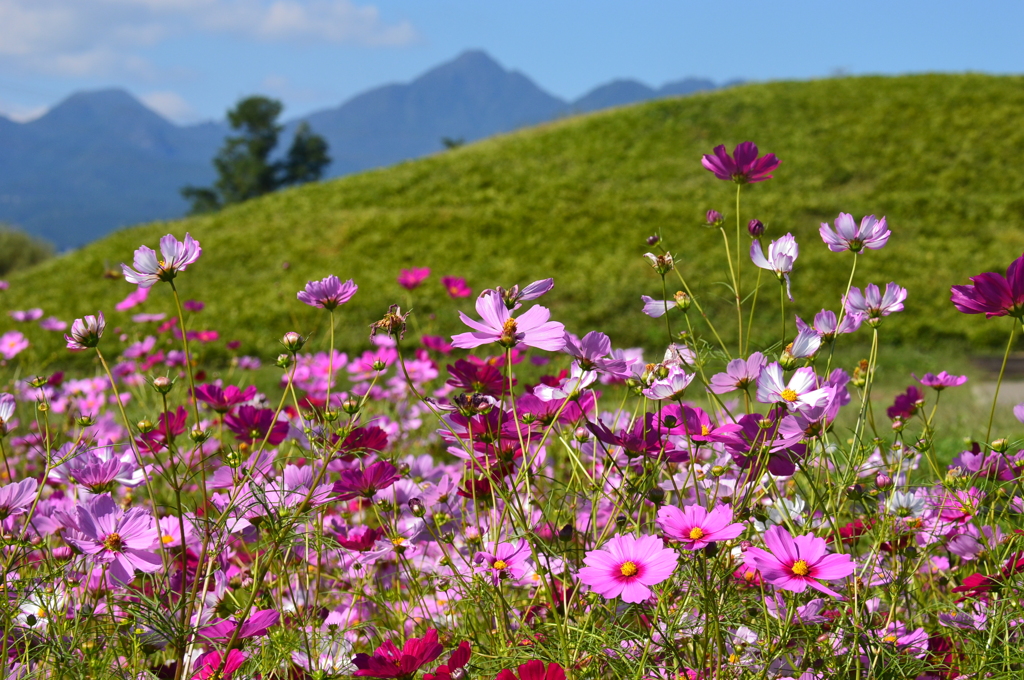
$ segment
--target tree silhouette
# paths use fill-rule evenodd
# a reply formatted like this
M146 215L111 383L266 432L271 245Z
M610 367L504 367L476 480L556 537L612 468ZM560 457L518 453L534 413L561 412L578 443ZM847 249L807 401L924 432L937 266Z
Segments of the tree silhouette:
M248 200L274 191L282 187L318 180L331 161L326 140L312 131L305 121L299 125L285 160L271 162L270 157L276 147L283 127L276 121L284 108L280 101L260 96L252 96L241 100L227 115L231 128L240 134L228 136L213 162L219 176L213 187L199 187L187 186L181 189L182 196L192 202L191 214L211 212L224 206Z

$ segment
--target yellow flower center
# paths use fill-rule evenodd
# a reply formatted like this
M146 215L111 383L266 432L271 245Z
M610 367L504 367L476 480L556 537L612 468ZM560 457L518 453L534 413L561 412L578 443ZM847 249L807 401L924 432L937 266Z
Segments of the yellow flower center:
M701 428L701 435L705 436L709 434L709 427L706 425L702 425Z
M103 544L108 551L119 552L123 549L123 542L119 534L115 533L111 533L104 539Z
M499 338L499 343L504 346L510 348L514 346L517 342L517 338L516 338L518 331L516 320L513 318L509 318L503 323L502 332Z
M171 543L175 540L174 539L171 535L163 535L161 538L162 543L166 545Z
M802 560L798 560L792 565L791 570L795 575L801 576L805 576L810 572L809 566L806 561Z
M699 527L695 527L690 530L689 535L690 540L698 540L704 537L704 531Z
M897 642L897 635L890 634L883 637L882 641L886 643L893 644Z
M620 567L620 572L622 576L629 577L635 576L639 570L636 564L632 561L628 561L623 563Z
M797 392L789 388L783 390L780 394L781 398L785 401L790 403L795 401L799 398Z
M507 568L509 564L503 560L498 559L493 562L492 567L498 570L503 570Z

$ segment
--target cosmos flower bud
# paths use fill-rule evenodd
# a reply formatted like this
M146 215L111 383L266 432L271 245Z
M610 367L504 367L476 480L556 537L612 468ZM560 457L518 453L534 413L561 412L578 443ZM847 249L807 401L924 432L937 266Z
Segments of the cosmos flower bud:
M288 350L293 353L300 351L307 340L298 333L293 331L285 333L280 342Z
M759 219L751 219L747 226L749 235L754 238L758 238L764 234L765 230L764 224Z
M993 451L1000 453L1005 453L1009 448L1009 441L1004 438L993 440L990 445Z
M289 368L292 364L293 360L291 354L282 353L276 358L275 365L283 369Z
M323 415L324 419L328 422L334 422L338 420L339 416L338 410L329 409L324 411Z
M425 515L426 511L423 501L419 498L413 498L408 501L408 506L414 517L421 518Z
M674 296L674 299L678 307L685 312L688 310L691 305L692 301L689 295L684 291L677 291Z
M625 527L629 519L624 515L618 515L615 520L615 524L617 528L621 529Z
M893 486L893 482L892 478L887 475L883 473L877 473L875 480L875 484L878 489L883 491L888 489Z
M793 370L799 367L802 361L789 352L788 347L781 355L779 359L779 363L784 370Z
M724 466L716 465L711 468L710 472L713 477L719 477L725 474L726 470Z
M584 427L578 427L574 433L575 439L580 442L584 442L588 440L591 436L589 431Z
M864 495L864 490L862 485L858 484L854 484L847 488L847 496L852 500L856 501L862 499Z
M660 505L664 502L665 496L665 491L658 486L654 486L647 491L646 496L649 501L655 505Z
M360 403L357 399L349 398L342 401L342 408L345 413L350 415L354 415L359 412L360 408Z
M567 524L557 531L557 536L560 541L566 542L570 541L574 538L575 530L572 524Z
M712 209L707 211L706 216L706 221L709 226L718 226L724 223L724 219L723 215L716 210Z
M652 235L646 238L646 242L649 246L653 246L658 244L661 239L659 235Z
M166 376L158 376L152 380L152 386L157 393L162 394L166 394L170 392L174 385L174 381Z
M199 427L195 427L190 433L190 437L194 443L200 444L206 441L209 437L209 435L206 431Z
M37 376L27 381L32 387L36 388L40 388L44 386L48 383L48 377L44 376Z
M136 424L140 432L145 433L152 431L154 427L153 423L147 419L143 419Z
M96 420L90 415L80 415L75 418L76 424L81 427L89 427L95 424Z
M242 463L242 458L238 451L232 450L228 450L222 457L222 462L230 468L237 468Z
M386 364L382 359L377 359L372 363L372 368L376 371L382 371L386 369Z

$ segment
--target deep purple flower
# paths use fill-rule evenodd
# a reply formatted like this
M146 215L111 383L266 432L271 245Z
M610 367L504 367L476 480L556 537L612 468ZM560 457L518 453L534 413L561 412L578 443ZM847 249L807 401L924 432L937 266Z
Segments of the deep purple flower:
M755 239L751 245L750 256L755 266L773 272L780 281L785 281L788 298L793 300L790 289L790 279L789 275L799 254L799 248L794 236L789 233L777 240L771 241L766 258L759 240Z
M392 464L385 461L377 461L367 466L364 470L346 470L341 473L340 480L335 483L333 489L340 500L348 500L359 497L372 498L376 493L393 485L400 477L397 470Z
M402 269L400 274L397 279L400 286L409 290L413 290L419 286L430 275L431 271L428 267L419 268L415 267L411 269Z
M224 388L211 384L204 384L196 388L196 397L208 405L215 411L219 413L225 413L237 405L251 400L256 396L257 390L256 385L251 385L242 390L236 386L230 385Z
M759 352L753 352L747 360L741 358L733 359L726 367L726 371L712 376L709 382L709 391L720 395L737 389L745 389L752 384L755 384L760 374L761 369L767 364L765 357Z
M309 281L304 290L297 293L297 299L308 305L329 310L333 310L351 299L358 290L358 286L350 279L342 283L337 276L331 275L319 281Z
M513 318L501 297L494 293L480 295L476 302L476 309L483 322L475 321L460 311L460 319L475 331L452 336L452 346L460 348L473 348L490 343L497 342L508 349L521 344L549 351L557 351L563 349L565 342L565 334L564 327L561 323L549 321L550 313L548 309L539 305L531 308L517 318Z
M135 568L150 574L162 568L161 558L152 550L159 543L159 533L150 514L141 508L135 507L123 512L108 494L93 497L75 507L74 514L65 516L70 526L64 532L65 541L89 556L97 563L108 565L108 573L114 581L124 584L130 583L134 578Z
M121 267L126 280L143 288L150 287L159 281L172 281L178 272L185 271L187 267L197 261L202 252L199 242L186 233L184 242L179 242L172 234L168 234L161 239L160 244L162 259L157 258L156 252L146 246L142 246L136 250L134 258L134 269L122 263Z
M614 433L601 422L589 422L586 427L602 442L611 446L621 447L628 457L647 456L655 459L663 451L664 444L655 423L655 413L646 413L643 418L638 418L630 429L622 429ZM673 451L667 449L665 452L669 460L673 459Z
M748 478L759 478L765 469L774 476L789 476L794 474L796 470L795 460L804 456L806 452L806 446L802 444L783 444L780 439L781 424L786 420L782 416L783 412L773 410L766 416L756 413L747 414L740 417L737 423L742 428L730 440L725 442L726 449L740 469L749 470Z
M196 313L201 312L205 308L205 304L203 302L196 300L188 300L181 304L185 310Z
M823 240L832 252L840 252L849 250L855 253L862 253L865 248L872 249L879 249L884 247L889 238L891 233L887 226L885 216L880 221L873 215L865 216L858 227L851 214L840 213L835 222L835 231L826 223L821 223L819 232Z
M899 418L903 420L907 420L915 415L924 402L924 394L915 386L908 386L907 390L903 393L897 395L892 406L888 407L886 411L888 417L892 419Z
M907 290L893 282L889 282L883 295L876 284L868 284L862 293L860 288L852 287L845 301L847 313L860 314L867 318L869 325L875 326L881 318L904 309L903 302L907 296Z
M447 369L451 377L446 384L465 392L493 396L499 396L508 391L509 382L497 367L487 364L478 364L460 359L453 365L448 365Z
M735 148L732 157L727 153L724 145L716 146L713 150L713 155L704 155L702 159L702 165L707 169L715 174L718 179L744 184L764 181L773 177L769 173L775 170L781 162L775 155L771 154L758 158L758 147L753 143L748 141L740 144Z
M389 639L376 649L372 656L364 653L357 654L353 661L357 669L353 675L358 677L395 678L399 680L410 680L420 668L438 658L444 650L438 642L438 632L434 629L428 629L423 638L412 638L407 641L401 650Z
M950 375L945 370L936 375L931 373L926 373L922 378L918 378L914 373L914 377L923 385L931 387L937 391L940 391L946 388L960 386L966 383L968 379L966 375L960 376Z
M1008 315L1018 318L1024 318L1024 254L1009 265L1006 277L996 273L985 273L969 278L974 285L958 285L951 288L951 300L956 308L963 313L970 314L984 313L989 318Z
M717 210L711 209L706 212L706 221L709 226L718 226L724 223L724 218L722 214Z
M224 420L225 426L235 433L237 440L253 445L259 444L266 438L268 444L274 446L281 443L288 434L289 424L285 421L275 420L275 412L270 409L259 409L250 405L243 405L233 414L225 415Z
M90 348L95 348L101 338L105 328L105 320L102 312L98 312L96 316L90 315L75 320L72 324L70 334L65 335L68 349L74 351L84 350Z
M765 226L761 220L755 218L749 221L747 227L749 235L753 238L759 238L765 233Z
M458 277L445 276L441 278L441 283L449 295L452 299L465 298L470 297L472 292L464 278Z
M608 358L612 351L611 341L604 333L593 331L586 334L581 340L568 333L565 334L565 346L562 350L571 356L575 357L580 368L586 371L595 370L619 376L624 375L626 371L625 361Z

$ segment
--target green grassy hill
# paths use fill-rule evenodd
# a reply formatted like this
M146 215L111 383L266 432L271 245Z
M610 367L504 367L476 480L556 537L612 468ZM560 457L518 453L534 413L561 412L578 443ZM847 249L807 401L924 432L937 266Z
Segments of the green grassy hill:
M573 331L606 330L618 346L660 342L664 327L640 314L640 294L659 295L661 282L640 257L646 236L660 231L688 279L727 333L733 321L721 282L727 277L719 232L702 227L704 211L716 207L732 221L733 184L719 181L700 166L701 154L748 139L783 159L774 180L744 190L743 221L756 216L768 224L768 238L794 232L802 248L793 279L794 311L810 317L824 305L837 310L852 255L829 253L816 232L821 221L832 221L839 211L887 215L893 235L886 249L862 256L856 283L897 281L911 289L905 312L882 326L884 337L907 344L934 345L966 340L984 347L1004 342L1006 324L957 314L948 300L949 286L981 271L1003 269L1024 250L1024 78L974 75L927 75L891 78L871 77L752 85L568 119L389 168L283 192L209 216L126 229L74 253L13 276L1 300L8 310L38 306L67 320L102 308L113 326L130 327L129 316L140 311L172 311L165 285L142 307L123 314L112 309L133 287L102 275L131 257L138 244L155 245L162 234L192 232L205 249L200 261L177 280L183 296L208 303L193 326L219 328L224 339L241 339L244 350L272 358L283 331L318 332L321 315L294 299L306 280L332 274L356 280L361 290L339 315L339 344L355 348L366 344L367 326L394 302L414 306L419 331L452 332L460 325L438 282L439 275L465 276L474 290L555 276L556 289L544 302ZM394 282L400 267L430 266L435 274L412 298ZM775 282L767 278L761 306L767 339L776 333L778 296ZM42 355L60 356L58 335L31 327ZM16 325L3 314L0 332ZM753 282L752 264L743 279Z

